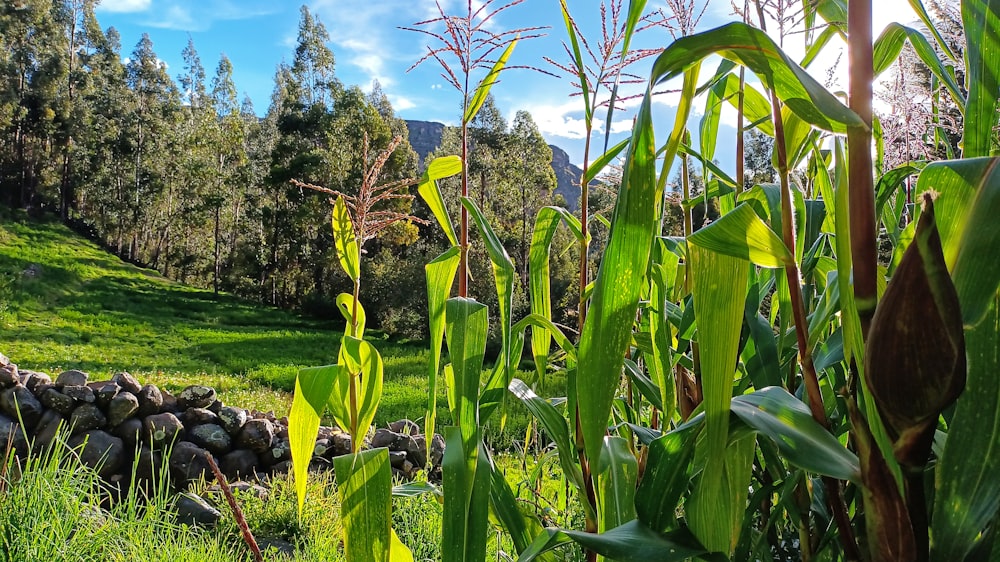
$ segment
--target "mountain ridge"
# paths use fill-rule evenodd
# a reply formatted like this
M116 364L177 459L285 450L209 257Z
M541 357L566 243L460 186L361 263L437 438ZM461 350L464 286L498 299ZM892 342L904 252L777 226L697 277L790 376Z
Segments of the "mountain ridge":
M576 210L579 198L579 182L583 171L571 162L568 154L562 148L549 143L553 155L551 165L556 175L557 181L555 193L564 197L568 210ZM416 120L406 120L410 145L418 155L421 166L428 155L440 146L444 130L446 126L439 122Z

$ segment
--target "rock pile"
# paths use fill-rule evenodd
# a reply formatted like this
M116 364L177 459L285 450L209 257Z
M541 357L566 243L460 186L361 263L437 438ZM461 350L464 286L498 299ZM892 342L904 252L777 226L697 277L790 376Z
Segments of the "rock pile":
M122 371L106 381L90 381L87 374L76 370L64 371L53 379L44 373L20 369L0 353L0 461L8 443L18 457L41 452L53 444L59 435L69 435L67 445L75 449L82 462L98 470L101 477L113 488L125 491L130 483L146 483L158 480L165 472L179 491L201 478L212 479L207 458L211 455L229 480L257 480L292 468L287 419L222 404L211 387L191 385L175 396L153 385L142 385L131 375ZM418 469L430 466L432 477L439 472L445 441L438 435L432 436L431 459L427 459L426 439L412 421L402 420L375 432L366 447L388 447L395 476L410 480ZM337 428L321 427L310 466L315 470L331 469L333 457L351 452L351 437Z

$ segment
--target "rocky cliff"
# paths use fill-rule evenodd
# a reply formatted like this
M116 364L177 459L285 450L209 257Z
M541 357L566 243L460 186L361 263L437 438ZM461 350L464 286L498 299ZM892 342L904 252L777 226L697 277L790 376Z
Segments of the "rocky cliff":
M580 168L572 164L567 153L556 145L549 145L553 153L552 166L557 178L557 185L555 193L565 198L566 207L571 210L576 210L579 198L579 182L582 172ZM409 142L418 155L422 167L425 157L440 145L445 125L435 122L412 120L406 120L409 132Z

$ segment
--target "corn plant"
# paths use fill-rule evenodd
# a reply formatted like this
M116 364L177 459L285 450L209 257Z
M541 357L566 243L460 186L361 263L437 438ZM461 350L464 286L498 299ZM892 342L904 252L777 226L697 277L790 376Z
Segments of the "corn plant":
M293 403L289 417L289 437L300 514L305 498L308 470L322 413L328 409L337 425L347 430L351 438L352 453L335 458L334 466L341 498L341 518L343 522L345 551L349 561L410 561L413 557L391 528L391 472L388 451L385 447L361 452L361 447L372 423L382 393L383 361L377 349L364 338L366 315L360 301L362 248L366 242L399 221L422 221L390 205L399 200L412 200L413 196L402 191L416 181L407 178L379 185L378 180L383 166L402 140L398 135L374 159L370 159L368 138L365 134L362 148L363 180L356 196L319 186L293 181L294 185L332 195L332 226L337 257L342 268L353 283L353 293L339 295L336 302L347 322L336 364L302 369L297 374Z

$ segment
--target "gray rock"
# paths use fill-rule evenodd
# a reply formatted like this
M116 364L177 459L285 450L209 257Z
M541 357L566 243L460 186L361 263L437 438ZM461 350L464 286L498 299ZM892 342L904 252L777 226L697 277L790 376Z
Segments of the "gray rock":
M11 364L9 365L0 366L0 388L6 388L20 383L19 373L16 365Z
M143 421L133 417L125 420L112 429L113 434L121 438L130 451L134 450L139 442L142 438L143 426Z
M121 389L116 383L109 381L102 381L104 382L90 383L87 385L93 390L98 406L102 408L107 408L111 402Z
M137 414L140 418L160 413L163 403L163 398L159 389L155 385L147 384L140 389L136 396L138 400L139 406Z
M268 465L274 465L282 462L291 460L291 449L289 441L286 439L275 439L270 449L269 454L262 454L262 461Z
M79 450L79 459L86 465L96 470L104 479L114 475L123 464L125 459L125 448L122 440L103 431L93 430L72 437L69 441L69 446Z
M405 460L399 468L402 472L406 474L408 478L412 478L415 474L415 465L408 460Z
M403 419L389 424L389 429L394 432L405 435L415 436L420 433L420 427L413 421L407 419Z
M237 437L237 445L242 448L250 449L256 453L261 454L268 452L272 444L274 437L274 427L272 423L265 419L254 419L246 422Z
M390 465L394 468L402 468L403 463L407 461L407 456L406 452L402 451L390 451L389 454L390 461Z
M292 469L292 460L286 460L274 465L270 468L273 474L282 474L290 472Z
M76 406L74 399L59 391L54 388L49 388L40 394L40 401L47 407L63 415L70 415Z
M95 403L95 396L93 391L89 386L75 385L65 385L62 389L62 393L76 401L78 403Z
M0 367L2 367L7 366L11 364L9 358L2 353L0 353Z
M371 448L380 448L384 447L395 451L397 443L402 440L403 436L388 429L380 428L376 430L376 431L371 441Z
M126 372L116 373L112 378L112 382L114 382L123 390L130 392L134 394L138 394L142 387L138 381L130 374Z
M178 496L175 503L175 507L178 523L184 524L190 526L199 526L209 528L214 528L221 518L221 513L202 498L189 492L184 492Z
M229 486L234 495L244 495L254 497L258 499L266 499L269 495L268 489L262 486L244 481L237 481L229 484ZM219 496L223 495L223 490L218 484L214 484L205 490L214 496Z
M23 457L28 454L28 443L23 430L16 420L0 414L0 456L6 451L7 444L11 443L12 449L18 456Z
M35 430L32 450L35 454L39 454L48 448L58 436L60 430L64 428L65 419L53 410L46 410L42 416Z
M165 390L161 390L161 394L163 398L163 404L161 408L161 412L168 412L178 414L183 410L179 407L177 399L169 392Z
M169 445L183 430L183 426L178 418L174 415L170 413L164 413L145 417L143 421L143 439L155 448L164 445Z
M432 439L431 450L431 462L432 466L440 466L443 457L445 446L445 440L441 435L435 434Z
M160 481L162 473L163 463L163 457L161 451L155 451L146 446L141 446L136 456L136 460L133 471L133 475L134 479L150 482Z
M406 452L411 462L418 467L425 467L427 460L426 439L424 435L415 435L407 444Z
M68 370L59 374L54 384L65 386L83 386L87 384L88 378L88 374L78 370Z
M296 559L296 549L293 544L279 538L261 537L256 540L262 553L267 559L272 560L279 558L290 560Z
M73 433L77 434L104 427L107 422L105 415L101 411L95 404L84 403L74 409L70 417L70 428Z
M188 432L188 439L192 442L204 448L215 455L222 455L230 451L231 445L231 437L222 427L216 424L202 424L189 429Z
M109 425L113 427L121 424L139 411L139 400L135 395L127 391L123 391L117 394L111 400L107 407Z
M39 385L48 385L52 384L52 381L48 374L40 372L21 370L20 372L21 384L30 390L34 392Z
M24 386L15 386L0 393L0 409L12 418L16 420L20 419L26 427L32 428L36 426L43 412L43 406L29 389Z
M225 405L219 400L217 398L207 409L216 414L218 414Z
M331 434L329 439L333 451L331 457L352 453L352 439L350 435L344 432L336 431Z
M222 407L217 415L222 426L230 435L236 436L247 421L248 417L246 410L229 406Z
M233 479L251 477L255 475L259 462L257 455L251 451L244 449L237 449L223 456L220 460L220 468L227 477Z
M191 481L197 480L209 474L210 468L207 460L209 453L204 449L188 441L181 441L175 444L170 454L169 465L173 476L180 482L185 484Z
M315 457L319 457L330 458L326 456L333 451L332 447L328 438L321 438L316 440L314 447L313 456Z
M189 408L182 413L181 418L187 428L191 428L198 425L209 424L218 424L219 420L216 414L205 408Z
M177 397L179 406L184 409L191 408L206 408L216 401L216 393L214 389L210 387L199 385L191 385L184 389Z

